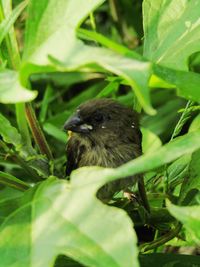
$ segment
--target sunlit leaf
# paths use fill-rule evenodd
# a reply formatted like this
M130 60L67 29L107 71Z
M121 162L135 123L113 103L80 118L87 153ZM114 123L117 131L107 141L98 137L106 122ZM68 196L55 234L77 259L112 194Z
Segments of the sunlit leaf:
M197 151L193 153L189 167L189 175L185 176L184 182L183 182L180 195L180 203L184 200L189 192L193 189L194 191L194 197L198 191L199 190L200 192L200 150L197 150ZM191 199L192 201L192 197L191 195Z
M28 19L26 24L25 43L24 51L23 56L24 61L30 61L37 64L48 65L49 63L48 59L48 55L53 56L58 59L62 59L67 56L72 47L75 49L76 48L75 29L85 18L89 13L99 5L103 3L106 0L89 0L83 4L81 0L60 0L59 2L56 0L44 0L38 1L30 0L28 8Z
M158 136L157 136L152 132L149 130L145 128L140 129L142 130L142 149L143 153L151 153L155 151L162 146L162 143Z
M5 104L10 103L15 103L31 101L32 100L36 97L37 93L36 91L32 91L28 90L21 85L19 81L18 73L14 71L8 70L1 70L0 73L0 102Z
M185 228L190 232L191 236L196 243L199 244L200 244L200 215L199 217L200 211L200 206L194 206L182 207L171 204L169 204L168 207L169 212L182 223Z
M112 267L126 267L139 266L137 259L136 236L132 227L132 223L124 211L111 207L105 205L95 198L94 193L98 188L93 184L90 186L81 186L81 182L89 177L80 176L76 178L80 181L79 186L72 181L71 187L65 180L58 180L51 178L39 185L38 189L33 189L35 193L29 192L22 203L21 207L9 215L0 228L0 248L1 264L5 267L11 266L22 267L33 266L35 267L52 266L56 258L59 254L64 254L87 266Z
M28 12L29 14L27 22L25 45L23 60L23 66L21 71L21 75L24 76L28 75L27 72L31 71L31 64L28 63L45 66L46 65L52 65L59 70L68 71L72 71L84 68L98 71L100 66L102 71L109 71L124 78L133 89L140 103L148 113L152 114L156 113L151 106L149 94L148 83L151 73L151 63L142 61L115 53L105 48L93 47L86 45L76 37L76 28L80 25L83 20L91 11L104 2L104 0L86 1L83 6L80 0L74 1L70 0L66 1L63 0L58 2L54 0L49 1L43 0L38 2L34 1L30 1ZM36 9L38 13L34 13Z
M6 19L1 22L0 27L0 45L2 41L8 33L11 27L15 22L18 17L26 6L27 5L27 1L23 1L25 2L20 3L13 11L10 16L6 17Z
M190 132L195 131L199 129L200 129L200 113L199 116L198 114L192 122L189 129Z
M0 114L0 134L5 142L9 144L13 144L15 147L19 147L21 144L22 143L21 136L16 128L11 125L7 118Z
M177 70L172 69L156 65L153 66L154 73L167 82L171 84L171 87L176 88L177 88L177 95L181 96L187 99L195 101L200 101L200 92L199 88L200 80L200 75L196 73L192 72L183 71ZM167 88L169 88L168 85Z
M188 70L188 66L187 62L190 55L199 50L200 32L200 23L199 16L200 2L195 0L182 0L178 1L174 0L156 0L154 1L148 0L143 1L143 18L145 39L144 46L144 56L152 61L171 68L181 70Z

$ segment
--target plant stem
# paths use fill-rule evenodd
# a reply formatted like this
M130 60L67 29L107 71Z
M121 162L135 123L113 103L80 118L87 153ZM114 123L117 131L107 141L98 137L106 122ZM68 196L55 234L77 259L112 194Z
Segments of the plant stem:
M52 160L53 158L52 154L45 137L37 119L34 111L30 103L27 103L25 107L27 119L31 130L35 141L39 148L41 153L46 155L48 159Z
M29 189L31 187L27 184L23 183L20 181L19 182L15 180L14 181L9 179L2 174L0 174L0 184L2 184L21 191L25 191Z
M29 132L26 118L25 113L25 104L23 103L18 103L20 104L16 104L16 117L19 130L22 136L23 143L27 145L28 147L32 147L30 136Z
M16 37L13 26L5 38L6 47L8 52L8 58L7 58L9 63L9 67L16 70L19 69L21 60L20 61L20 56L17 42ZM6 16L10 15L9 14L5 14L3 4L2 6L2 1L0 1L0 21L4 20ZM10 5L10 12L8 13L11 13L12 8Z
M117 7L116 0L109 0L110 10L111 15L114 22L117 23L119 20L118 12Z
M90 21L92 30L96 32L96 27L95 18L93 12L91 12L89 16L90 16Z
M147 196L145 187L144 180L144 179L142 175L139 177L138 184L138 188L139 192L143 205L148 212L150 213L150 207Z
M177 236L180 231L182 227L182 224L178 222L174 229L170 231L156 240L149 243L143 244L140 246L140 250L141 252L145 252L156 248L162 245L163 245L170 240Z
M9 67L15 70L19 70L21 62L18 46L15 33L13 26L5 38L5 42L8 53L8 58ZM17 104L16 105L16 117L20 133L21 133L24 144L27 144L30 148L31 144L31 140L25 115L25 104L23 103L19 103ZM2 4L1 0L0 3L0 22L4 19L7 14L5 14ZM10 13L12 8L13 7L10 7Z

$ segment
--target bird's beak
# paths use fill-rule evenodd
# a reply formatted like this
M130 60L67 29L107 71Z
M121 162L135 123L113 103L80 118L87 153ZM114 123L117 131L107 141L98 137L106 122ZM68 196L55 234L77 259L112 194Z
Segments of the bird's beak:
M67 120L64 125L64 130L67 131L82 133L86 133L90 132L93 128L91 125L84 123L84 122L80 117L78 114L76 114L74 115Z

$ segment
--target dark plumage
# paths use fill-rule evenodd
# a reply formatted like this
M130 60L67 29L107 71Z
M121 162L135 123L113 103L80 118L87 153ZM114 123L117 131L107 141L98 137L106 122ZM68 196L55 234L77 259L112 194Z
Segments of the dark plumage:
M72 133L67 145L67 159L66 174L70 175L71 171L77 168L85 166L117 167L133 159L141 154L141 133L139 129L139 125L137 115L132 109L128 108L113 100L109 99L94 99L96 100L91 100L79 106L74 115L68 119L64 126L65 130L71 131ZM134 183L136 179L133 177L129 177L129 178L112 182L102 188L99 192L98 196L102 199L110 199L115 192L126 188Z

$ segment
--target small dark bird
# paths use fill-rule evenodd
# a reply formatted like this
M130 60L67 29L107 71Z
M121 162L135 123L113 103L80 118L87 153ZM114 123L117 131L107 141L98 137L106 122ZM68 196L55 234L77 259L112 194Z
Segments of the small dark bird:
M73 170L85 166L98 166L115 168L141 155L141 133L139 127L138 117L136 112L111 99L93 99L79 106L73 116L65 122L64 129L71 132L67 147L67 158L66 173L68 177ZM136 182L136 177L129 177L112 182L111 182L101 188L97 195L100 199L105 200L111 199L115 192L119 192L121 189L125 190Z

